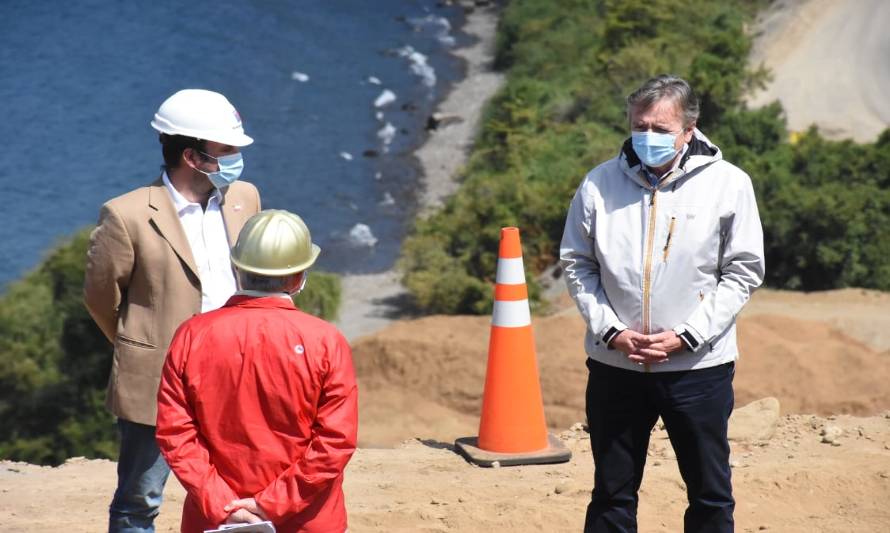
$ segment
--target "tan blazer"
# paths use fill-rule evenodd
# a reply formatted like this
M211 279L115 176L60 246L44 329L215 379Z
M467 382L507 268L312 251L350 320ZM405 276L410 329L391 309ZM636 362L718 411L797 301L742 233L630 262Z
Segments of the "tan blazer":
M175 331L181 323L201 311L201 287L191 249L169 193L159 178L149 186L140 188L108 201L101 209L98 225L92 232L88 252L84 290L84 303L97 324L114 346L113 362L108 385L106 404L113 414L126 420L155 426L157 407L156 397L167 349ZM230 246L234 243L246 220L261 209L258 189L249 183L236 181L225 192L221 206Z

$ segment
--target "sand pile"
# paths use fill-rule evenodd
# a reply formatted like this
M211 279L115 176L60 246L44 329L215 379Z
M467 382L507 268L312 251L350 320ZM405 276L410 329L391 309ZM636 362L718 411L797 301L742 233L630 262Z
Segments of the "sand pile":
M890 338L890 294L857 290L833 291L809 295L766 290L758 292L739 322L741 358L737 368L735 384L738 405L768 396L778 397L785 413L796 413L872 415L890 407ZM353 351L360 383L360 443L365 446L390 446L412 437L434 438L448 442L459 436L476 434L484 381L490 320L486 317L436 316L399 322L376 334L356 341ZM584 325L574 307L567 307L550 316L535 318L534 325L543 395L549 425L562 429L584 419L584 393L586 382L583 347Z

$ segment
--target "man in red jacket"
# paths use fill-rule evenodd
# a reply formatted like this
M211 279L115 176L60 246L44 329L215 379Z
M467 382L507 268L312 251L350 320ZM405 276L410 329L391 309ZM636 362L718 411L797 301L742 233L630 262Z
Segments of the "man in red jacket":
M182 324L170 345L158 394L157 442L168 464L188 493L183 509L181 531L191 533L216 528L225 523L272 521L278 532L344 532L347 524L342 486L344 469L355 449L357 434L357 390L349 345L337 328L296 308L290 297L305 286L307 269L314 263L321 249L312 243L309 230L299 217L285 211L267 210L254 215L245 225L230 256L241 289L219 310L195 316Z

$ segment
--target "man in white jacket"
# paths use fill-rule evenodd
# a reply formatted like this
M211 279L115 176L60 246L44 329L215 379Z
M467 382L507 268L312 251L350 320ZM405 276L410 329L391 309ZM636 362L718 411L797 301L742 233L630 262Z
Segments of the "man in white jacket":
M589 373L586 402L595 470L594 487L585 522L585 532L636 531L636 511L651 429L661 416L673 446L690 501L684 518L685 532L733 532L733 508L727 425L734 401L732 382L737 351L735 318L765 275L762 229L750 177L722 158L721 153L696 127L699 111L698 99L686 81L673 76L659 76L646 82L626 99L631 132L619 155L588 172L571 202L560 250L566 283L588 327L585 343Z

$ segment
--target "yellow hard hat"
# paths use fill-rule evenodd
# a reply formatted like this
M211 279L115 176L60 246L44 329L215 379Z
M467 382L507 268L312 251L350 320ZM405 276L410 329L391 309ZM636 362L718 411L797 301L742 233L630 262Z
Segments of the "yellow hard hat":
M287 211L270 209L262 211L254 215L245 223L231 252L231 261L240 270L270 277L284 276L304 271L313 265L320 252L320 247L312 243L309 229L300 217Z

